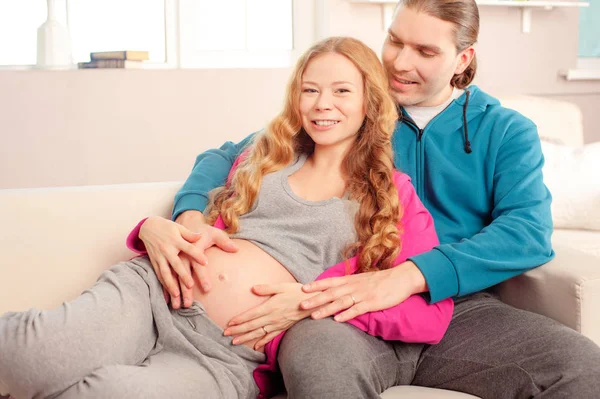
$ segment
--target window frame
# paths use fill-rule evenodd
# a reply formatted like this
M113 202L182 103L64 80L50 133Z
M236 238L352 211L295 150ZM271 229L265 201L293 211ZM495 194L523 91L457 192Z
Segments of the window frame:
M584 57L578 56L575 69L568 70L567 79L572 80L600 80L600 56L594 57ZM585 8L581 8L578 12L585 12ZM569 79L569 74L570 72L571 79ZM577 28L581 29L581 25ZM592 5L590 1L590 8ZM600 6L598 3L597 6ZM581 30L579 33L581 34Z
M294 43L294 36L293 27L298 24L294 24L294 3L300 3L301 1L290 0L291 4L292 32L292 44L290 49L258 50L239 49L237 50L194 50L194 44L193 29L189 29L191 24L179 24L179 41L178 43L180 52L179 63L180 67L187 69L227 69L238 68L242 69L255 68L281 68L290 67L292 63ZM184 18L184 10L179 9L180 18Z
M245 69L250 67L241 65L218 67L205 67L192 65L186 66L182 61L180 14L180 0L164 0L165 33L165 62L145 62L142 69L202 69L225 68L236 68ZM288 65L259 66L258 68L272 68L291 67L302 53L310 44L314 37L314 19L312 2L304 0L292 0L292 50L286 50L290 59ZM38 70L35 64L28 65L0 65L0 70ZM70 0L66 0L67 24L67 29L70 29L69 22L69 4ZM285 50L271 52L273 55L281 57ZM74 62L68 70L77 70L77 66Z

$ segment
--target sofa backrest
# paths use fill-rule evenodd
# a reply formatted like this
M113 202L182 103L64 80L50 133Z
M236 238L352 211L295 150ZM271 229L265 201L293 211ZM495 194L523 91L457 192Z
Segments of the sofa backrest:
M181 186L182 182L169 182L103 186L82 186L78 187L0 190L0 312L25 310L31 307L50 308L60 305L62 301L72 299L92 285L102 271L117 263L136 255L125 247L125 239L130 231L140 220L149 215L161 215L169 217L175 193Z
M570 146L579 146L584 144L582 113L578 106L573 103L540 97L527 96L523 95L513 95L511 96L499 96L498 98L503 106L517 111L529 118L537 125L540 138Z

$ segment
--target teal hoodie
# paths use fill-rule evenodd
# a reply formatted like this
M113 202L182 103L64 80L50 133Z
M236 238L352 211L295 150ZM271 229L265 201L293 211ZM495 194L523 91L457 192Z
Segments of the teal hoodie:
M411 259L422 272L427 282L431 303L447 298L467 295L487 288L549 261L554 255L550 241L552 226L550 208L551 196L542 180L542 168L544 161L537 129L533 122L515 111L503 108L498 100L471 85L463 95L454 101L421 131L402 109L403 121L398 121L393 138L396 167L410 176L420 198L433 217L440 242L436 248ZM204 210L210 190L223 184L235 159L252 139L252 135L236 145L228 141L221 148L207 151L198 156L191 174L175 198L173 219L186 210Z

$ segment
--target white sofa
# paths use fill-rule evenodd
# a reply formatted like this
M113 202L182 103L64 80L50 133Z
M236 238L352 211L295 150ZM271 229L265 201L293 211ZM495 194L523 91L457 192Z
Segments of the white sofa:
M180 186L180 182L162 183L33 189L0 190L0 312L24 310L30 307L49 308L76 296L85 288L91 285L102 270L121 260L130 258L133 254L125 248L124 241L128 232L144 216L156 214L168 216L174 195ZM600 344L600 321L596 315L600 308L600 258L576 249L582 237L589 237L598 246L598 233L581 231L557 231L554 236L556 259L543 266L501 284L497 289L503 300L513 305L549 316L580 332ZM506 104L522 111L538 123L542 135L582 141L580 113L576 108L568 104L539 99L518 97L505 99ZM394 387L381 396L388 399L401 398L445 399L474 397L463 393L417 387ZM550 114L555 124L547 120Z

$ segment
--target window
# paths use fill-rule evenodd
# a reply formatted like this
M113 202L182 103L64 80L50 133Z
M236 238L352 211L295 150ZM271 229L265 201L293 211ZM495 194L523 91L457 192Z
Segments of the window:
M31 65L36 63L37 49L37 29L47 18L46 2L38 0L0 0L0 65ZM65 0L61 0L56 4L59 11L56 16L60 23L66 24L66 15Z
M100 51L127 50L142 50L149 51L150 62L163 64L166 60L165 17L165 0L68 0L69 29L71 37L73 57L75 62L89 61L89 52Z
M89 53L96 51L131 50L147 50L150 54L150 65L167 65L188 68L253 67L289 67L293 60L293 31L307 31L293 24L293 0L54 0L58 21L69 29L74 63L89 61ZM46 2L42 0L0 0L0 66L32 65L36 64L37 29L47 18ZM299 0L295 8L306 7L307 0Z
M292 0L229 0L225 1L203 0L180 0L180 32L181 66L186 67L217 68L222 67L286 67L291 65L292 37Z
M600 70L600 26L597 21L600 21L600 0L588 0L591 6L580 9L579 32L579 47L578 54L579 58L578 69L596 69Z

